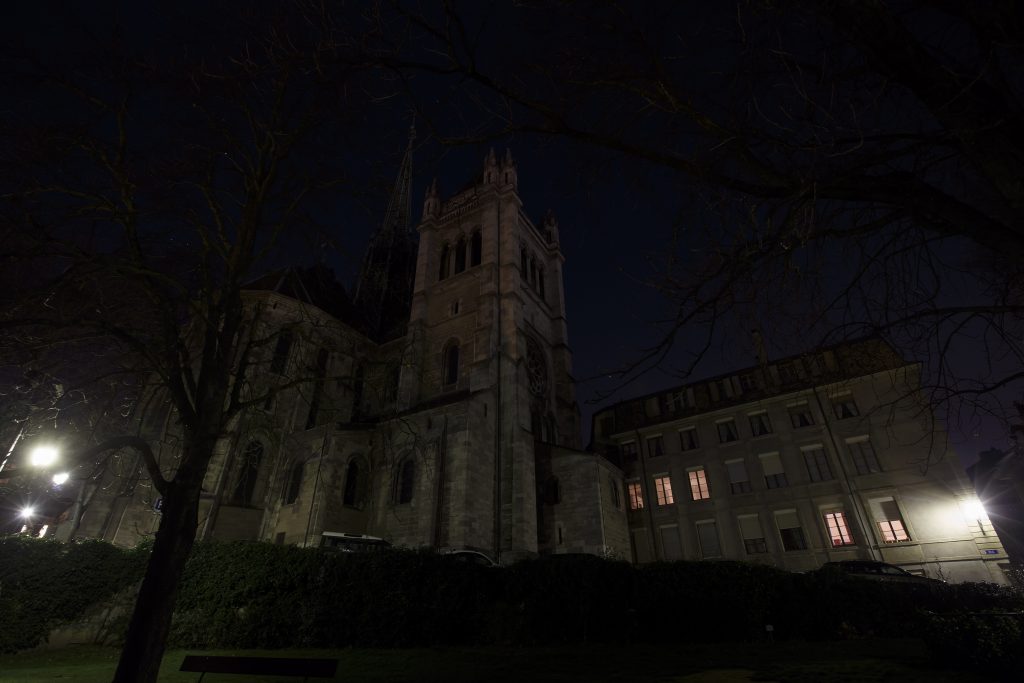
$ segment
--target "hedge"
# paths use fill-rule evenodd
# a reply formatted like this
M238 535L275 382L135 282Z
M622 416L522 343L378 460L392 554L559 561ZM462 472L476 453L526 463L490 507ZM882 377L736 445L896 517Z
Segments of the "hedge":
M495 569L457 561L429 551L389 551L349 554L247 542L196 544L183 578L170 636L171 646L232 648L363 647L630 642L662 643L752 641L772 637L777 639L830 640L854 637L923 637L944 660L1003 667L1024 650L1020 613L1024 611L1024 597L1018 590L987 584L907 584L870 581L831 572L796 574L761 565L721 561L657 563L638 567L590 556L545 557ZM0 539L0 609L0 647L7 651L36 645L56 623L78 617L92 599L104 600L139 578L146 550L125 551L97 542L67 545L21 538ZM971 657L953 656L971 650Z

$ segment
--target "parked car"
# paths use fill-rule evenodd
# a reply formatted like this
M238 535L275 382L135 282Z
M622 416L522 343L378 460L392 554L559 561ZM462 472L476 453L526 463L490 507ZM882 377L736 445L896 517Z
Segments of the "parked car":
M866 560L846 560L825 563L819 571L828 572L837 572L853 577L879 581L907 583L941 584L945 582L939 580L913 574L897 566L878 561Z
M471 549L460 549L444 548L439 550L440 554L444 557L456 561L468 563L488 567L495 567L500 566L486 554L480 551Z
M390 543L382 538L364 535L341 532L323 532L321 536L320 548L324 550L348 553L363 552L372 552L392 547Z

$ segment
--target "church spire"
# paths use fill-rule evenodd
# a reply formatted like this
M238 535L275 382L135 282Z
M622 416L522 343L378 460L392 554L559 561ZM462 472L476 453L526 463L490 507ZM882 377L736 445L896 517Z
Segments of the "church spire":
M371 237L356 284L354 303L362 313L369 336L382 341L401 335L408 317L415 267L416 248L411 223L412 152L416 135L414 123L410 128L408 142L382 223Z

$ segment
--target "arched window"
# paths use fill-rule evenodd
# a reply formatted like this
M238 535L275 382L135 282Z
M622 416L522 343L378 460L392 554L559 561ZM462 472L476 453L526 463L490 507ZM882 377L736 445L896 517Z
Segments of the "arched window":
M343 494L343 504L352 507L358 507L361 503L360 488L361 484L360 479L361 474L358 460L353 458L347 467Z
M471 238L470 251L470 266L477 266L481 264L482 250L482 239L481 232L478 230L473 233Z
M264 451L263 445L258 441L250 441L242 454L238 478L231 499L231 504L246 506L251 505L255 488L259 474L259 470Z
M444 280L450 274L450 246L446 243L442 248L440 260L438 280Z
M528 281L528 256L526 248L521 248L521 278Z
M353 400L351 417L351 421L355 422L359 420L361 416L361 408L363 399L364 387L364 370L362 366L358 366L355 370L353 380Z
M289 330L284 330L279 334L271 361L270 368L271 372L280 374L285 371L293 340L293 333Z
M543 300L545 296L545 289L544 276L543 269L538 269L537 276L538 276L537 285L539 294Z
M415 463L412 458L408 458L399 467L395 484L395 503L402 504L410 503L413 497L415 480Z
M545 485L545 503L549 505L559 504L561 495L560 487L560 483L557 477L551 475Z
M304 463L300 461L294 464L291 470L289 478L284 494L283 500L284 504L292 504L296 502L299 496L303 478Z
M461 236L456 245L455 260L455 273L460 273L464 271L466 267L466 239Z
M454 385L458 381L459 373L459 346L455 343L451 343L446 349L444 354L443 381L444 385Z

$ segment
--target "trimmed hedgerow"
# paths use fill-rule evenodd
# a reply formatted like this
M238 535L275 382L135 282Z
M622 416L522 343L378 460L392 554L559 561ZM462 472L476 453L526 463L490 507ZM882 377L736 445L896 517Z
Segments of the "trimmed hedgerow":
M101 541L84 541L67 544L50 540L19 536L0 537L0 652L10 652L33 647L45 641L53 628L80 618L92 604L108 600L116 593L136 583L142 576L148 554L148 547L126 550Z

